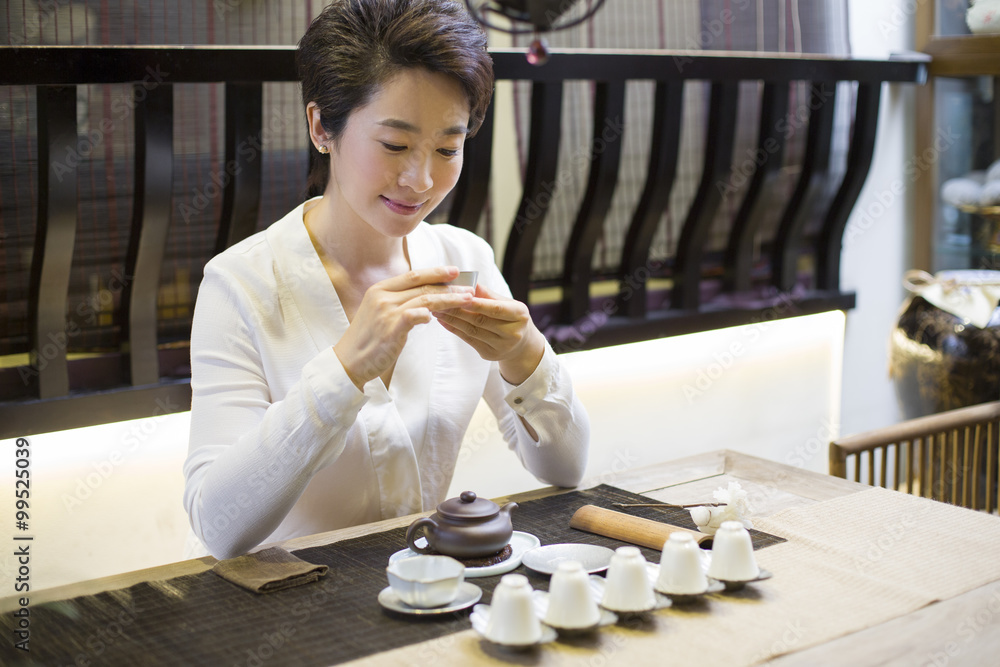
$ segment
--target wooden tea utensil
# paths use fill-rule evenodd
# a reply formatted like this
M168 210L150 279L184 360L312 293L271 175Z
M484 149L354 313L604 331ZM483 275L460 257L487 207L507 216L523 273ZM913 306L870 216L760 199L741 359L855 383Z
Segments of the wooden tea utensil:
M713 536L708 534L639 517L591 505L585 505L576 511L570 521L570 527L660 551L671 533L679 532L691 534L697 543L704 548L710 547Z

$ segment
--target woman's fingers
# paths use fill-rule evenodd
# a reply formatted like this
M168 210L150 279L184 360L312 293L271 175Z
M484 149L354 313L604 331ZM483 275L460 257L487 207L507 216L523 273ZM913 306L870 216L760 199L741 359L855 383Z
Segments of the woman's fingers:
M457 277L459 272L458 268L454 266L439 266L429 268L415 269L394 277L381 281L378 286L388 291L397 292L402 292L422 286L431 285L441 286Z
M425 308L430 311L451 309L469 304L472 289L468 287L452 286L446 283L459 275L456 267L443 266L416 270L382 281L374 286L377 290L381 298L395 305L405 308Z
M507 298L497 298L480 286L476 289L476 298L472 299L469 304L446 312L435 311L434 315L447 330L457 335L473 347L486 359L499 360L518 357L521 353L525 339L533 327L528 309L523 303Z
M411 271L376 283L366 293L345 334L335 346L335 350L355 384L359 386L388 370L394 363L407 339L409 331L418 325L430 322L434 312L452 312L468 305L473 298L471 288L453 287L446 284L458 276L457 267L442 266Z
M502 337L501 333L490 325L496 323L483 318L479 315L470 315L458 309L449 312L435 311L434 316L453 333L461 333L466 342L480 341L493 347Z

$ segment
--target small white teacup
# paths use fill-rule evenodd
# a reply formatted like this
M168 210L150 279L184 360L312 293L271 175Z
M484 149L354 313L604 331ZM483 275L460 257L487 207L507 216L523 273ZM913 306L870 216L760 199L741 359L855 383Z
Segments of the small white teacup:
M391 588L405 604L417 608L428 608L439 607L450 603L456 599L464 580L465 566L459 561L451 557L440 555L419 555L414 557L404 558L390 563L387 568L387 575Z
M612 611L626 612L639 612L651 609L657 604L651 580L647 572L647 562L638 547L624 546L616 549L608 568L601 606Z
M760 570L756 562L753 550L751 538L748 531L739 521L725 521L720 527L713 538L712 558L708 573L708 576L721 581L730 582L750 581L758 577Z
M578 629L596 626L600 620L601 613L590 587L588 574L579 561L571 560L560 563L557 569L552 575L549 588L548 607L544 621L551 626L564 629Z
M700 548L689 533L674 532L664 543L656 588L659 592L674 595L688 595L704 593L708 586L708 580L701 566Z
M460 271L457 277L448 284L456 286L470 287L475 290L478 280L478 271Z
M492 641L510 645L526 645L538 642L543 634L540 622L534 610L532 599L532 588L526 576L519 574L506 574L501 579L494 591L490 606L489 620L486 627L486 637Z

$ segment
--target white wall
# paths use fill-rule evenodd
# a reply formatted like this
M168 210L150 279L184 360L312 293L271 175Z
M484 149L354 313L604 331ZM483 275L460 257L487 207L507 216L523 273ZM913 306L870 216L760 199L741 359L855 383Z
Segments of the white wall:
M586 407L591 421L591 454L586 473L587 481L613 484L616 474L627 469L721 448L734 449L818 471L826 472L826 443L837 434L839 421L840 374L844 333L844 315L836 312L776 321L764 321L747 326L563 355L577 394ZM523 470L502 443L493 415L481 405L463 445L450 496L469 488L487 497L539 487L539 483Z
M911 263L911 182L905 175L906 163L912 158L914 141L914 86L884 85L875 156L868 178L848 224L842 261L842 289L857 291L858 306L848 313L844 360L842 410L842 433L850 434L894 423L901 418L887 370L889 337L905 295L900 280ZM860 56L883 57L912 48L915 3L902 0L883 2L849 0L850 26L853 53Z
M22 534L35 537L31 543L30 586L34 590L180 560L187 535L187 518L180 500L183 488L182 464L187 448L190 412L155 417L29 437L30 483L29 530ZM15 440L0 440L0 489L14 489ZM11 549L0 550L0 597L11 595L18 565ZM0 537L14 531L14 505L12 492L0 506Z

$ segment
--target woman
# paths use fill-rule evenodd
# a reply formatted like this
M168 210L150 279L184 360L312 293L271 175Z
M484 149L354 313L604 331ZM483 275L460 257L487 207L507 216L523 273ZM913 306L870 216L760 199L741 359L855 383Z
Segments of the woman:
M185 466L185 503L194 532L218 559L240 555L259 544L432 509L447 493L462 439L481 397L498 417L503 437L529 471L545 483L574 487L582 477L589 440L589 422L558 360L522 303L512 300L488 244L474 234L452 227L421 222L455 185L461 171L463 142L482 122L493 86L492 64L482 31L459 4L442 0L335 0L313 23L299 44L298 59L309 134L319 152L321 197L311 199L265 230L231 247L208 263L197 300L192 333L192 405L190 450ZM448 286L461 269L479 271L479 284L474 290Z

